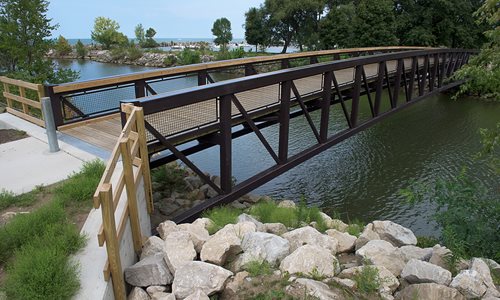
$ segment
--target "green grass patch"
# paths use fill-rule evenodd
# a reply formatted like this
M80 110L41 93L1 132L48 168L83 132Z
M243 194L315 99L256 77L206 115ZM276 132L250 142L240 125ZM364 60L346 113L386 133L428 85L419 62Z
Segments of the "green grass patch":
M288 227L296 228L301 226L310 224L312 222L316 222L316 227L318 231L323 232L328 229L327 226L320 213L320 209L316 207L307 207L304 199L296 208L279 207L277 203L273 201L262 201L251 207L250 214L257 218L264 223L281 223Z
M19 195L15 195L15 194L9 191L5 190L1 190L0 193L0 210L2 210L8 208L12 206L29 206L33 204L36 200L36 194L35 192L31 192Z
M376 293L380 287L381 283L379 276L378 270L376 267L365 265L362 269L362 271L355 274L354 273L353 280L356 282L357 288L361 293L369 294Z
M251 277L255 277L263 275L271 275L273 271L271 265L265 260L261 262L257 261L252 261L246 264L243 268L243 269L249 273Z
M186 171L177 167L177 165L171 164L167 164L167 165L156 168L151 171L151 176L156 189L165 194L169 196L173 191L181 192L186 190L186 184L184 178L186 175Z
M350 221L346 230L349 234L354 236L359 237L363 231L365 226L365 224L359 220L358 219L354 219L351 223Z
M223 228L226 224L235 224L239 215L244 211L236 208L225 206L221 206L210 210L203 213L203 217L209 218L213 222L208 228L209 233L212 234Z
M286 293L282 290L275 289L262 293L261 293L251 298L251 299L256 300L267 300L286 299L293 299L293 298L285 294Z
M417 239L417 246L422 248L426 248L436 246L434 245L439 244L439 240L437 238L428 236L418 236Z

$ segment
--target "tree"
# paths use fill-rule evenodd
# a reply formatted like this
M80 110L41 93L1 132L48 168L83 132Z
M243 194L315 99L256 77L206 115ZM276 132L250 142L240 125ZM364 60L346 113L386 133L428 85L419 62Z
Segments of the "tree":
M146 48L150 48L157 47L158 45L158 44L154 39L155 34L156 36L156 32L152 27L148 28L145 34L145 40L142 46L142 47Z
M87 49L83 43L82 44L81 40L78 40L75 46L78 57L83 58L87 55Z
M9 76L33 82L42 83L45 81L56 83L67 80L73 80L77 78L77 73L67 70L61 69L57 69L53 63L44 58L51 45L50 37L52 31L58 26L51 24L51 20L47 16L49 2L45 0L0 0L0 68L7 72Z
M102 45L104 49L109 49L115 45L123 45L128 44L128 38L122 33L117 31L120 27L117 22L108 18L102 17L96 17L93 30L91 33L91 38Z
M270 45L271 41L270 28L268 27L268 23L265 17L265 13L263 7L259 8L250 8L245 14L245 38L248 43L256 46L256 51L258 51L259 44L263 49Z
M395 33L395 16L393 10L393 0L379 0L375 1L369 0L360 0L357 6L357 13L353 22L354 30L354 46L366 47L377 46L383 46L398 45L398 39Z
M145 39L145 32L142 24L138 24L135 28L135 36L138 44L141 45L144 43Z
M331 8L325 18L320 21L319 36L322 49L345 48L352 47L354 39L354 32L353 24L356 14L356 9L353 3L341 5Z
M231 41L233 37L231 31L231 25L230 21L226 18L220 18L215 21L213 25L212 32L212 34L217 37L214 39L214 43L222 46L222 51L228 50L227 49L227 44Z
M54 47L56 51L59 56L64 56L69 54L72 52L72 48L67 39L60 35Z

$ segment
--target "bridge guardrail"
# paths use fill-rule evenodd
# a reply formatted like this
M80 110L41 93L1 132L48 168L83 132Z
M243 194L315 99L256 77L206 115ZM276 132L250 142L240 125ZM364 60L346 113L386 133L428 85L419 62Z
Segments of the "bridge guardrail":
M263 56L198 64L109 77L93 80L46 86L46 93L51 99L56 125L60 126L119 112L119 101L134 98L139 98L173 90L165 83L174 81L181 87L191 87L195 85L203 85L217 81L216 74L229 72L246 76L256 74L262 71L287 68L291 66L306 64L311 64L323 61L338 60L342 57L355 57L367 54L423 49L425 47L411 47L396 46L392 47L376 47L332 50Z
M432 94L456 86L462 82L448 82L449 77L468 60L470 55L478 51L459 49L432 49L383 54L348 59L271 72L127 101L144 109L145 125L149 139L148 147L152 166L179 159L220 195L208 200L178 216L174 221L191 221L202 211L214 206L233 201L280 174L292 168L307 159L398 111ZM272 167L232 187L232 138L251 132L255 133L276 164ZM304 114L317 140L316 144L297 154L289 157L288 142L290 118ZM186 156L214 145L219 145L221 185L214 183ZM257 111L250 111L239 98L246 92L265 89L270 87L278 87L277 102ZM167 125L197 117L206 121L208 111L217 113L215 120L172 135ZM347 129L331 134L329 130L330 105L342 105ZM298 82L304 79L319 80L322 88L308 104L297 91ZM279 143L277 154L272 148L259 129L279 123ZM354 78L344 91L340 87L340 70L354 70ZM197 145L179 150L176 145L200 136L201 132L204 136ZM369 106L369 115L360 116L360 102L363 94ZM309 113L320 109L320 122L318 129L312 120ZM382 93L385 89L389 94L388 108L383 112ZM368 66L376 66L375 76L368 80ZM151 154L167 149L171 154L160 156ZM232 130L235 124L245 124L242 129ZM387 66L394 62L394 72L389 72ZM297 109L293 112L290 108L295 105ZM350 110L346 102L351 101Z

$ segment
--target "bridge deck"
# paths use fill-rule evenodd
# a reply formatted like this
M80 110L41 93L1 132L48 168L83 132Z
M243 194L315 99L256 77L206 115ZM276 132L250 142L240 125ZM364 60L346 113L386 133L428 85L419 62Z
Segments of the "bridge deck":
M205 124L217 121L217 109L216 100L214 99L200 103L163 112L159 115L152 115L148 120L152 125L163 129L162 132L171 135L199 127ZM121 131L121 123L119 114L116 114L108 116L59 127L59 131L91 144L107 150L112 150ZM237 94L236 96L246 110L248 111L261 109L273 104L279 103L279 85L273 85ZM318 75L293 81L301 96L315 94L322 91L322 76ZM354 68L335 71L335 76L340 86L347 85L353 81ZM367 78L373 78L377 75L378 69L378 64L373 64L364 66ZM387 66L389 72L395 72L397 61L388 61ZM405 61L405 70L411 69L411 60ZM232 111L233 115L239 115L237 108L233 104ZM423 60L419 60L419 65L422 66Z

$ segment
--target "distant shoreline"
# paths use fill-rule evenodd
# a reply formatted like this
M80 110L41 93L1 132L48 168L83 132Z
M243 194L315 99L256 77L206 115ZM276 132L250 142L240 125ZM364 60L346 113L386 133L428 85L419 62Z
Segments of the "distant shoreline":
M172 41L175 42L209 42L209 43L213 42L213 38L172 38L166 37L168 38L155 38L155 40L159 43L165 42L167 43ZM68 41L71 45L75 45L78 41L79 40L85 45L90 45L94 43L96 43L90 38L67 38ZM241 43L245 41L245 39L243 38L236 38L231 41L233 43ZM128 39L131 41L135 41L137 39L133 38Z

